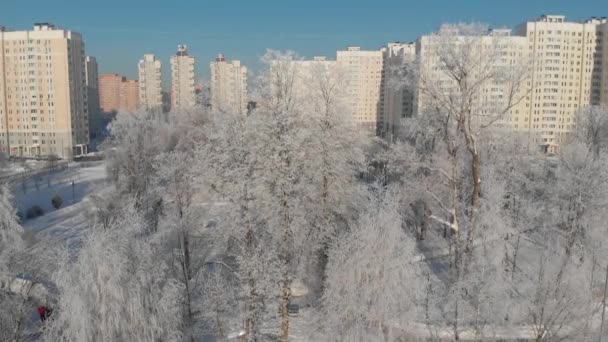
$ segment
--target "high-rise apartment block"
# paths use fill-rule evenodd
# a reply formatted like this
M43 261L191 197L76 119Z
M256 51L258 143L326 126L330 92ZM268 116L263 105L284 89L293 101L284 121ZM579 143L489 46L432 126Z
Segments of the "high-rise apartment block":
M608 104L608 20L604 18L594 18L581 22L567 22L564 16L556 15L543 15L537 19L520 24L513 32L507 29L490 30L486 36L479 39L479 49L483 49L499 41L502 57L495 60L497 64L513 65L518 64L527 66L526 80L514 98L522 98L495 125L500 128L529 133L531 142L545 147L548 152L553 152L576 127L576 112L587 105ZM419 60L420 72L441 81L443 72L436 52L442 42L434 35L426 35L419 38L416 43L416 56ZM481 111L493 100L506 97L504 85L489 82L483 87L475 105L480 111L478 118L483 119L484 115ZM384 84L383 112L385 117L390 117L400 110L390 104L387 84ZM428 103L428 99L417 90L414 100L414 112L421 112ZM466 35L452 38L452 44L467 40ZM445 79L446 91L450 91L450 83ZM386 56L391 56L390 45L386 52Z
M449 52L459 56L469 56L471 63L479 65L479 69L470 64L470 81L476 88L477 96L473 97L474 103L469 104L474 114L475 124L488 124L495 121L495 126L501 128L527 131L528 122L526 113L529 108L529 86L524 82L505 82L497 76L505 72L518 71L522 76L517 80L524 80L528 78L526 68L528 57L527 42L524 37L512 35L510 29L491 30L481 35L462 35L458 32L451 32L452 28L443 28L444 32L439 35L426 35L419 38L416 43L416 51L419 61L419 87L415 94L415 101L414 112L423 114L427 111L435 110L436 100L430 97L435 96L420 89L429 88L436 88L432 91L443 93L447 99L452 93L455 97L459 96L459 87L455 80L444 67L445 60L451 57L446 55L445 45L451 45Z
M99 99L98 76L98 66L95 57L87 56L86 59L85 69L86 77L87 94L89 123L89 132L92 138L98 132L100 123L100 108Z
M241 64L237 59L231 62L227 62L221 53L214 61L210 63L211 75L210 92L211 90L211 105L215 110L232 112L245 114L247 111L247 68Z
M381 107L381 89L383 69L383 51L379 50L362 50L358 47L348 47L347 50L337 51L337 66L347 74L347 79L348 95L353 113L354 121L361 126L375 134L380 127L379 122L383 122Z
M99 87L100 105L101 111L107 114L113 113L124 112L134 113L138 110L139 94L139 85L137 80L128 80L123 76L116 74L104 74L99 76Z
M195 96L195 72L194 70L195 58L188 55L187 49L187 45L178 45L178 49L176 54L170 58L171 69L172 73L171 90L171 109L174 110L185 109L193 107L196 101Z
M154 54L145 54L138 64L139 82L139 103L141 107L148 110L155 109L162 109L161 67L161 62L155 58Z
M556 15L544 15L537 19L521 24L516 29L516 34L526 38L531 60L531 68L530 106L525 114L528 124L528 129L538 134L541 139L540 143L550 148L559 144L576 127L575 114L580 108L593 104L599 104L602 99L602 78L606 79L606 72L602 65L608 56L604 54L605 50L607 20L603 18L594 18L581 22L567 22L564 16Z
M399 123L401 119L412 116L414 111L414 96L413 91L406 86L401 78L406 76L400 71L404 69L405 65L414 61L416 57L416 43L402 43L397 42L390 43L383 49L384 59L383 75L381 89L382 93L381 102L381 107L380 134L391 140L398 132Z
M0 27L0 149L13 155L32 156L56 155L62 158L71 158L75 155L86 153L89 140L89 118L88 113L84 43L79 33L57 28L47 23L36 23L31 31L10 31Z

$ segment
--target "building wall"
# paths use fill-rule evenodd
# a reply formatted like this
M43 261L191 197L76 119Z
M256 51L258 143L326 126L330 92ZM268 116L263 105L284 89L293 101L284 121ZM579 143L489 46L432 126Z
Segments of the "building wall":
M599 67L600 53L596 51L597 45L598 33L602 20L592 19L582 23L566 22L564 16L542 16L535 20L524 23L517 27L517 33L527 38L529 51L532 58L532 81L530 101L530 106L527 113L530 123L531 130L539 134L541 140L540 144L551 147L559 145L576 127L575 114L581 108L600 101L599 89L594 98L592 86L594 81L598 86L600 82Z
M124 77L117 74L104 74L99 76L99 90L101 111L106 114L121 112L127 112L132 113L137 111L139 100L139 85L138 81L132 80L128 80Z
M135 80L128 80L124 79L120 84L119 112L124 112L133 113L137 111L139 106L139 82Z
M600 101L601 104L608 105L608 23L604 23L600 25L598 32L600 33L598 38L601 43L601 48L599 49L601 52L601 59L602 61L600 69Z
M89 124L84 43L80 34L67 30L59 29L50 24L35 24L32 31L10 31L0 30L0 43L2 47L0 69L0 132L1 149L15 155L34 156L54 154L64 158L71 158L74 154L85 152L89 141Z
M381 134L391 140L394 136L398 134L398 129L401 119L413 116L414 107L414 102L413 92L400 82L399 78L404 77L402 71L407 63L413 63L416 57L416 43L390 43L383 50L384 66L381 90L382 90L381 107L382 117L381 130Z
M222 111L226 111L237 112L245 114L247 110L247 68L239 63L238 59L231 62L226 62L222 54L216 60L210 63L211 75L211 102L212 108Z
M189 108L195 106L195 72L194 70L195 58L187 54L187 47L184 45L179 45L178 50L176 55L172 56L170 60L172 73L171 94L171 110L176 110Z
M122 81L123 77L117 74L103 74L98 77L99 83L98 90L99 88L100 108L102 112L108 114L114 112L118 112L120 105L120 85Z
M381 100L381 89L383 66L383 53L381 50L373 51L366 51L362 50L358 47L349 47L347 50L337 51L337 64L347 74L348 82L348 94L350 101L350 105L353 111L354 121L374 134L378 129L379 123L382 123Z
M100 130L100 112L98 80L98 66L95 57L87 56L86 59L86 77L87 93L89 124L89 133L92 138Z
M161 61L157 60L153 54L146 54L143 59L139 61L138 65L139 77L139 102L142 107L146 109L158 109L162 108L161 67Z

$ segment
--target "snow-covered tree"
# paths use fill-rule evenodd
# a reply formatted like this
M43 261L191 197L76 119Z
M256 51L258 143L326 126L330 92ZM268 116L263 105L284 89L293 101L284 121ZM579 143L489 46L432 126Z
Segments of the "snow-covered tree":
M345 72L337 65L313 61L308 65L300 63L296 65L297 89L300 93L298 97L297 106L305 110L303 137L301 148L304 152L301 172L302 176L298 190L303 196L302 204L307 212L306 219L311 228L305 230L306 236L301 237L300 267L305 269L300 274L312 290L318 293L323 280L328 247L338 230L345 230L355 216L358 209L362 207L362 185L358 177L365 168L364 149L368 140L361 130L356 127L351 109L348 104L345 83L347 79Z
M400 213L399 197L395 195L395 189L385 192L377 188L367 207L351 230L342 234L330 250L327 271L326 289L323 295L323 314L322 321L323 331L327 340L352 341L391 340L397 338L391 335L392 330L406 329L408 323L415 322L418 296L422 291L421 285L419 257L414 237L406 234L402 226L403 219Z
M122 210L119 218L106 230L101 229L93 230L88 234L80 251L75 255L66 249L61 262L61 269L53 276L59 292L59 299L51 320L45 329L44 338L49 341L112 341L119 340L142 341L180 341L182 335L181 292L180 284L166 275L169 271L168 265L162 260L161 242L148 234L142 217L137 212L133 204Z
M12 202L12 195L7 185L0 185L0 302L3 302L0 306L0 340L5 341L19 341L24 328L30 306L28 303L29 292L32 287L28 285L24 292L14 287L17 274L23 270L22 265L25 252L26 244L22 237L23 230L17 220L16 211L13 207Z

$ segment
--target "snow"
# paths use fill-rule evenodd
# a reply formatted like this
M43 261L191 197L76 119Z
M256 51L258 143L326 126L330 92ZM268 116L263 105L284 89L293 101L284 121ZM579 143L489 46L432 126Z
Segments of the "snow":
M94 204L91 200L91 194L109 191L111 187L106 181L105 163L101 162L87 164L92 167L82 167L79 163L71 163L67 169L42 177L37 188L34 179L27 179L24 193L22 182L15 185L15 205L18 210L23 213L33 205L38 205L46 212L43 216L32 219L24 219L23 225L26 230L37 234L39 239L47 237L64 241L70 246L75 246L79 244L82 231L89 227L91 218L88 211ZM56 193L63 198L63 204L58 210L54 209L51 203L51 199ZM72 180L75 184L72 190Z

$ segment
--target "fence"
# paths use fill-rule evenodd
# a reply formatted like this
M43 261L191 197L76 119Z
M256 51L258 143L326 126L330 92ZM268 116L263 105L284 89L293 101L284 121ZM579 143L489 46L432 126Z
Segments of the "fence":
M64 170L68 168L68 161L58 161L52 165L48 165L43 168L25 171L4 176L0 176L0 183L6 183L11 187L24 180L32 178L46 174L50 172L54 172Z

